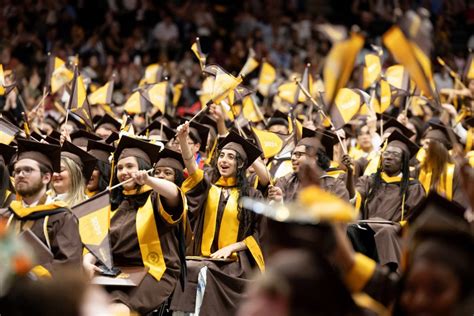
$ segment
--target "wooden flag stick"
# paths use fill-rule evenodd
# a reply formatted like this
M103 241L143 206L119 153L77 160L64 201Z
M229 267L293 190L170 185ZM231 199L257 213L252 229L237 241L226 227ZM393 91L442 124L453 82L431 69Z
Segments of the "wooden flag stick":
M128 183L134 180L133 178L130 178L126 180L115 185L111 187L107 188L103 191L109 190L107 191L111 191L123 185L124 184ZM154 171L154 168L149 168L151 169L146 170L146 173L150 173L150 172Z
M298 85L305 96L310 99L310 100L318 110L321 114L323 117L323 119L328 119L329 122L331 126L335 131L335 133L341 146L344 153L345 154L347 154L347 150L344 145L340 136L339 133L337 133L332 121L324 112L320 106L318 105L316 101L302 85L296 78L295 81Z

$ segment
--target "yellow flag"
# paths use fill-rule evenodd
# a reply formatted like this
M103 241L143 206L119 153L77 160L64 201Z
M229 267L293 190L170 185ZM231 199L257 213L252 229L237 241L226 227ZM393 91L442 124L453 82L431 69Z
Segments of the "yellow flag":
M142 94L153 106L161 111L161 113L165 113L166 105L167 91L168 85L168 81L165 81L149 86Z
M254 123L263 121L264 117L255 101L254 96L250 95L245 97L244 98L242 102L243 106L242 112L244 117L244 118L248 120L250 122L254 122Z
M79 224L79 233L83 244L100 262L110 269L113 265L112 256L109 239L110 215L111 211L110 206L110 196L108 192L104 192L95 196L76 206L71 209L72 213L78 218Z
M463 77L466 81L472 79L474 79L474 53L470 53L470 55L466 64Z
M112 100L112 96L114 84L114 83L113 79L101 87L99 88L89 95L89 101L91 105L102 104L111 104Z
M181 97L182 91L184 86L183 83L178 83L174 85L172 89L173 91L173 98L172 100L173 106L177 106L179 101Z
M237 87L242 81L241 77L236 78L219 67L217 70L214 82L212 94L212 101L216 104L220 104L228 95L232 91L237 88Z
M194 53L198 59L200 64L201 69L205 69L204 68L206 64L206 55L202 53L199 37L197 37L195 42L192 44L191 49Z
M345 86L352 72L356 57L364 43L364 37L354 32L348 39L343 41L334 43L326 59L323 71L325 87L325 94L326 104L330 107L339 90L340 89Z
M140 91L134 91L127 100L124 105L124 111L125 111L129 114L134 114L145 113L147 109L146 106L146 101L144 97Z
M388 67L385 73L385 77L387 82L396 89L405 91L409 92L410 90L410 83L409 79L408 74L405 67L401 65L395 65Z
M13 141L16 135L16 134L20 132L20 129L16 126L9 122L9 121L2 117L0 117L0 143L8 145Z
M381 80L380 83L380 101L375 104L374 103L374 108L375 112L381 114L385 112L389 107L391 105L392 95L390 84L385 80Z
M290 81L280 85L278 88L278 96L285 101L291 104L293 104L295 100L295 95L297 91L297 85L294 81Z
M61 59L55 56L54 61L54 65L52 74L51 79L51 91L53 94L55 93L62 87L73 79L74 75L73 71L69 70L66 66L65 62Z
M380 57L376 54L366 54L365 57L365 66L363 69L363 89L366 89L373 85L379 78L381 74L381 64Z
M383 41L385 45L395 57L398 62L405 66L411 78L424 94L431 98L438 99L434 89L431 70L431 64L429 59L423 51L414 43L409 41L398 26L394 26L383 35Z
M3 66L4 65L0 64L0 95L4 95L5 93L5 80L4 75Z
M198 92L199 97L201 105L203 106L207 104L212 98L212 93L214 85L215 77L213 76L208 76L203 80L201 88Z
M264 62L261 67L260 76L259 76L257 89L263 96L268 97L271 84L276 80L276 71L274 67L270 64L266 62Z
M246 76L257 68L259 64L257 60L255 58L255 51L251 48L250 47L249 54L249 55L246 61L246 62L239 73L239 76Z
M87 127L91 130L93 129L93 124L91 116L90 106L87 98L86 89L82 77L79 73L77 66L76 65L74 72L71 90L71 96L69 100L69 104L68 109L72 112L77 115L83 120Z
M267 131L259 130L253 127L252 126L252 130L256 137L264 154L265 158L270 158L278 154L281 150L283 146L284 142L279 136L274 133Z
M142 86L148 84L153 84L161 81L162 71L163 73L163 67L156 63L154 64L150 64L150 65L146 67L144 76L140 82L138 86Z
M359 111L362 102L360 94L353 90L348 88L340 89L336 97L334 106L332 108L330 116L333 123L336 129L340 129L352 119Z

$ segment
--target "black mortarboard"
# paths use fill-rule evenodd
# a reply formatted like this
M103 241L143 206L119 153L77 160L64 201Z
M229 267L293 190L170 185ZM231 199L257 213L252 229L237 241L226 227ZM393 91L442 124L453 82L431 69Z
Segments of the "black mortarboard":
M106 163L110 163L109 159L111 155L114 151L115 149L114 147L102 141L99 141L89 140L87 146L87 150L91 155L95 157L99 160Z
M57 119L52 116L51 114L47 114L45 117L43 122L50 125L53 129L54 130L58 128L59 127L59 123Z
M413 136L415 133L404 125L394 118L392 118L383 124L383 131L384 133L391 132L396 129L398 130L404 135L409 138Z
M329 131L317 130L313 130L303 127L302 136L303 138L310 137L315 137L320 138L320 141L324 149L327 156L331 159L333 158L334 148L334 146L338 143L338 139L336 135L333 133Z
M119 133L113 132L104 140L105 142L105 143L113 145L114 142L120 138L120 137Z
M72 125L75 132L76 131L80 129L86 129L86 125L84 124L83 120L73 113L71 112L69 112L67 117L68 121L67 122ZM61 124L62 126L65 122L66 123L65 119L64 119Z
M278 110L276 110L273 114L268 121L267 125L266 127L268 128L274 125L284 125L289 128L288 115Z
M3 165L4 163L7 167L8 166L12 158L15 154L16 152L16 148L12 146L0 143L0 161L3 161Z
M66 157L74 161L78 165L80 166L83 173L85 179L87 182L90 178L96 165L97 161L95 157L71 143L66 141L62 144L61 151L61 156Z
M206 126L200 123L194 122L196 121L191 121L189 125L189 134L192 139L196 142L200 144L200 151L205 152L206 150L207 143L207 139L209 134L209 127Z
M60 140L61 136L61 135L58 131L54 130L48 135L48 136L54 139L59 140Z
M469 127L474 127L474 116L473 116L466 118L464 121L465 124Z
M114 153L114 159L117 163L120 159L130 157L136 157L141 158L147 162L152 166L158 159L159 154L162 149L162 147L156 145L145 141L127 136L123 135L120 139L119 143Z
M218 147L220 150L225 149L231 149L235 151L247 162L245 167L249 167L262 153L260 149L236 133L232 131L219 143Z
M96 130L100 127L102 127L115 132L119 132L121 127L121 123L108 114L106 113L97 123L95 129Z
M409 155L409 158L412 158L419 150L419 146L417 145L408 138L406 136L396 129L389 136L387 140L388 144L388 145L392 145L400 148Z
M50 144L33 141L22 139L17 139L18 149L18 154L16 158L16 162L23 159L31 159L36 161L44 165L54 172L60 172L60 161L61 147L57 145Z
M167 126L173 129L176 129L179 125L174 118L168 114L164 114L164 116L161 111L157 111L151 118L153 120L157 120L164 123Z
M70 134L71 142L76 146L83 148L87 147L88 140L100 140L102 139L98 136L94 134L88 132L84 130L79 130Z
M168 167L176 169L182 171L184 170L185 165L181 154L168 148L164 148L159 154L159 159L155 167Z
M200 123L207 126L212 128L217 133L218 131L217 126L217 122L212 118L208 115L204 115L199 121L199 123Z
M448 127L446 127L443 123L439 122L430 121L428 130L425 133L424 137L428 139L432 139L440 142L444 144L448 150L452 148L453 143L452 145L451 137L455 137L453 131ZM450 132L451 134L453 136L450 136Z
M161 141L165 141L165 142L170 140L173 139L176 133L173 129L169 128L167 125L163 124L159 121L155 120L141 131L138 135L143 136L151 136L156 135L160 136L159 139ZM164 133L160 135L161 131L162 132Z

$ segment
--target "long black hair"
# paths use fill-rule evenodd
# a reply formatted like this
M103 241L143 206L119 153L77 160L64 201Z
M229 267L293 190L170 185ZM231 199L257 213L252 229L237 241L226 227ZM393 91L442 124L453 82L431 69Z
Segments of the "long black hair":
M127 196L122 193L122 187L114 189L111 195L111 203L113 209L117 208L121 203ZM135 209L140 207L144 205L147 199L149 194L143 194L135 195L129 199L131 207ZM139 157L135 157L137 161L138 165L138 170L149 170L151 167L150 163L146 162L146 161ZM117 175L117 165L115 168L113 178L113 184L118 184L119 182ZM141 186L137 185L137 192L141 191L140 190Z
M242 197L246 197L250 196L251 187L246 175L247 167L247 161L244 160L239 153L236 152L236 165L237 169L236 174L236 186L239 191L239 199ZM255 228L256 221L256 217L255 213L249 210L245 209L241 207L240 203L238 203L238 219L240 223L239 226L238 238L241 240L250 235L254 232ZM212 175L211 178L213 184L221 177L217 165L217 159L215 159L213 165Z
M100 192L104 191L108 187L110 178L111 168L110 164L106 163L102 161L98 160L97 163L97 168L99 171L99 177L97 190Z

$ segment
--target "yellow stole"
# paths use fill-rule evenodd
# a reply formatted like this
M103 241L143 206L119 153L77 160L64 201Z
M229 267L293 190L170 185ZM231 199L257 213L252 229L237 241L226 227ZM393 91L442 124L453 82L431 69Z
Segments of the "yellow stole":
M87 197L91 198L99 192L97 191L90 191L86 189L85 192L85 193L87 196Z
M447 163L443 172L441 175L439 180L437 184L431 183L432 175L432 170L421 169L419 176L419 180L422 184L427 195L433 187L437 193L443 196L449 200L452 200L453 194L453 181L455 166L455 164Z
M225 206L221 223L220 230L218 233L218 248L220 249L224 247L237 242L239 228L238 211L238 206L239 190L235 187L236 179L234 178L221 178L216 183L215 185L211 185L206 203L204 220L203 235L201 246L201 254L206 257L210 256L216 230L217 221L217 217L219 202L223 187L227 187L230 190L227 202Z
M141 254L144 265L149 268L149 272L158 282L166 270L166 266L161 246L158 230L156 224L151 197L151 192L145 204L137 210L136 221L136 230ZM140 193L144 193L153 190L147 186L143 186L139 192L135 190L124 191L124 195L134 195ZM160 213L164 211L161 203L159 203Z
M469 128L469 129L467 132L465 148L465 151L468 152L472 150L473 149L474 139L474 128Z
M32 207L23 207L23 204L21 200L15 200L17 201L12 201L10 205L10 208L18 217L23 218L35 213L50 211L60 208L66 208L68 207L66 203L62 201L56 201L49 204L42 204Z

